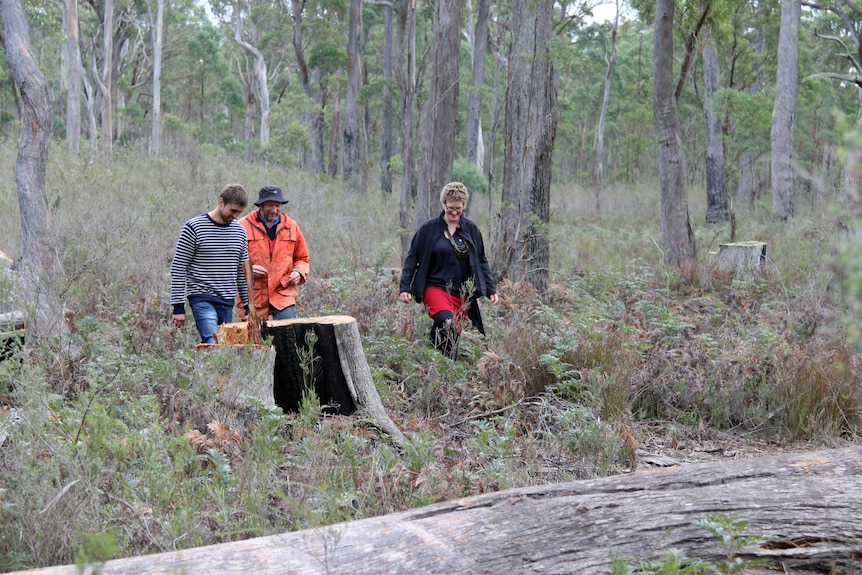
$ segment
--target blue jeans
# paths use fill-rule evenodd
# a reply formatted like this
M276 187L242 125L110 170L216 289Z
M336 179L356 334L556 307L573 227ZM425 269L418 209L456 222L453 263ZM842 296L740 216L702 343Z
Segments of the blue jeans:
M293 319L297 317L296 306L294 305L290 305L281 310L272 309L272 320Z
M233 305L220 304L208 301L201 301L193 303L189 302L196 325L201 337L202 343L207 344L216 343L215 336L219 325L231 322L233 315Z

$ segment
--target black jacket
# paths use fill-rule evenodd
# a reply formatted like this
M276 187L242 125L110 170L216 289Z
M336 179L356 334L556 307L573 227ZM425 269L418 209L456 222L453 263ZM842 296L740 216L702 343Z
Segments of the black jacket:
M400 292L410 292L416 301L421 303L424 295L430 264L431 255L434 244L447 226L443 211L439 216L424 223L414 235L403 266L400 282ZM469 247L469 257L470 271L476 288L471 298L467 314L474 326L480 333L484 334L484 328L477 300L480 296L490 296L496 293L496 288L485 253L482 235L477 225L465 217L461 217L459 224L459 232Z

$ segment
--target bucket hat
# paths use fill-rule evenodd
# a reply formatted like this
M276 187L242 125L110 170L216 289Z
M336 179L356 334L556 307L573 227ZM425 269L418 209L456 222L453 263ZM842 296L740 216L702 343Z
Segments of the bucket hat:
M254 203L257 207L268 201L275 201L284 204L288 202L288 200L284 198L281 188L273 185L266 185L260 189L259 198Z

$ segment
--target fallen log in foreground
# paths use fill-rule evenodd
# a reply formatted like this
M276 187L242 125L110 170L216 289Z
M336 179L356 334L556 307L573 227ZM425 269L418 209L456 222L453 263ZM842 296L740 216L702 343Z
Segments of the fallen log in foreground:
M504 574L610 574L611 553L634 562L663 556L674 547L689 557L718 560L725 557L714 538L692 522L716 512L735 513L750 524L745 534L764 534L768 539L743 548L742 558L768 558L780 573L849 573L862 562L862 533L858 521L862 514L862 447L684 466L604 478L505 491L450 501L400 513L314 529L168 553L109 561L99 567L105 575L184 574L226 575L244 572L274 574ZM70 566L26 571L30 575L76 575L77 568Z

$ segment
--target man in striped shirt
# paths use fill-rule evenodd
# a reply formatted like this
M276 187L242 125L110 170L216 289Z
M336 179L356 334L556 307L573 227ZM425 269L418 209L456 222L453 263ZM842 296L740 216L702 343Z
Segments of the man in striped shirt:
M248 254L247 236L244 228L235 220L241 215L247 204L248 196L242 185L229 183L220 193L217 207L211 211L194 217L186 222L180 232L171 266L171 304L173 308L173 324L177 327L184 327L186 319L184 298L186 295L203 344L216 343L215 335L218 325L232 321L233 306L238 292L244 307L248 309L249 295L252 291L252 268ZM259 326L259 319L252 306L249 320Z

